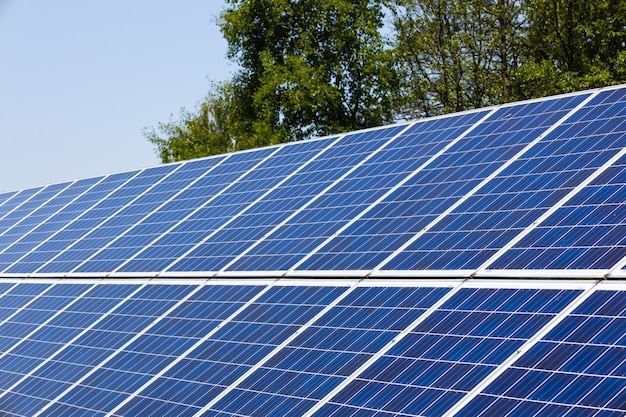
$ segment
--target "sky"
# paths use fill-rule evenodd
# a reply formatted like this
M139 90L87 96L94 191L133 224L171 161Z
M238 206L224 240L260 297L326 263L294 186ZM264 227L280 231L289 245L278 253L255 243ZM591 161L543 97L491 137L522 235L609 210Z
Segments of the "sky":
M226 44L215 22L225 3L217 0L55 0L0 0L0 192L15 190L141 168L161 164L153 147L142 134L143 129L177 117L182 106L192 111L209 90L210 82L227 80L237 67L226 58Z

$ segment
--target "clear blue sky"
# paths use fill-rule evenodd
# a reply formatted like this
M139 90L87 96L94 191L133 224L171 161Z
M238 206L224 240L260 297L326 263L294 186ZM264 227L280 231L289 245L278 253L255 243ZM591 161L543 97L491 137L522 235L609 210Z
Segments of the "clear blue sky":
M182 106L192 110L209 89L209 80L219 81L228 79L236 67L226 59L226 44L214 21L223 7L223 2L216 0L55 0L0 0L0 191L8 191L160 164L151 144L142 135L142 129L177 116Z

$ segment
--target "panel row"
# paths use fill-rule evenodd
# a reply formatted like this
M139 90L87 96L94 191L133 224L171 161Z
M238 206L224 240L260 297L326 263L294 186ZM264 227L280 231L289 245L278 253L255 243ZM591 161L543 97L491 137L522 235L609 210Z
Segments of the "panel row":
M483 415L516 416L619 416L626 412L626 338L623 333L626 316L626 287L606 284L549 282L531 285L492 283L441 284L408 282L383 283L311 282L248 283L236 282L74 282L0 283L0 413L9 416L78 416L131 415L154 416L470 416Z
M554 275L598 277L619 273L626 263L626 90L619 87L508 105L381 128L78 181L0 195L0 274L7 276L81 276L92 275L129 276L180 276L185 274L209 276L318 276L322 274L348 276L438 275L459 276L517 276Z

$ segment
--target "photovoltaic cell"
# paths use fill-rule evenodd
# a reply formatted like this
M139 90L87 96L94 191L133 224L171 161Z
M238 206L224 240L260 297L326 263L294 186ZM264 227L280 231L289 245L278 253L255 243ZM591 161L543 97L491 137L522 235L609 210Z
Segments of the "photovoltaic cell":
M111 193L107 194L86 211L82 213L66 228L59 234L54 236L54 240L61 238L69 238L71 241L59 250L57 244L53 257L46 262L42 268L42 272L52 273L57 272L70 272L107 242L106 232L104 236L99 227L106 223L109 227L114 225L107 222L128 204L136 199L174 168L174 166L167 165L131 173L125 178L118 178L120 182L114 181L106 183L105 187L117 182L117 189L113 189ZM15 273L36 272L23 270L24 266L21 261L19 265L15 265L8 270ZM71 204L68 209L74 209ZM41 260L37 256L35 260ZM114 217L111 221L115 223Z
M441 416L501 363L511 355L579 294L573 290L507 289L463 288L454 295L345 388L334 397L314 415L319 416L356 416L372 413L376 410L404 416Z
M20 363L20 358L27 358L28 362L19 366L15 371L10 389L0 395L0 402L12 413L17 415L32 416L54 398L71 385L73 381L86 372L114 349L121 339L132 337L138 330L132 317L122 322L126 333L116 333L112 328L104 327L112 321L109 312L122 312L114 309L140 286L131 284L120 285L97 285L58 315L44 327L29 337L18 347L3 358L10 363ZM154 318L153 313L146 312L142 323ZM133 299L126 302L140 304L142 299ZM159 305L155 302L150 304L157 313ZM122 325L121 320L116 320L117 325ZM176 290L169 293L176 294Z
M317 244L324 240L324 236L331 230L339 227L332 220L333 215L332 210L325 210L315 222L297 220L310 218L311 214L319 211L315 207L330 203L340 195L343 181L335 182L352 169L360 170L364 166L359 164L378 151L394 137L407 127L401 125L388 128L357 133L345 137L326 156L324 161L320 161L333 176L317 172L319 165L314 165L291 183L286 185L290 187L280 191L265 202L263 207L266 212L277 205L271 198L285 198L287 207L301 207L300 211L290 210L284 212L272 222L279 228L265 228L261 231L270 233L269 237L260 240L240 257L235 259L226 269L230 271L245 271L282 270L287 269ZM303 183L320 191L324 189L318 181L320 177L324 180L328 180L328 184L332 189L313 199L306 201L307 205L293 205L294 200L300 204L304 192L310 190L301 186ZM345 188L344 193L355 192ZM366 204L363 200L354 204ZM256 221L258 217L246 220ZM290 193L291 189L295 191L295 195ZM258 232L254 237L261 236ZM361 197L367 193L360 193ZM350 213L350 206L346 209ZM218 266L227 266L222 263Z
M58 258L48 264L46 268L51 269L55 263L61 264L63 269L71 271L80 265L110 241L112 237L125 230L136 217L127 215L127 206L137 201L145 192L153 187L179 166L166 165L165 166L147 169L143 171L124 185L90 212L95 218L84 226L91 229L82 236L68 249L62 252Z
M354 290L299 336L211 408L205 415L229 415L300 416L335 388L339 383L362 365L447 292L449 288L362 287Z
M572 97L517 105L500 109L407 182L334 239L324 250L328 252L341 253L340 262L328 262L324 267L330 269L372 269L392 254L411 238L476 186L579 103L584 98ZM425 257L421 254L405 251L395 258L391 264L384 265L384 269L427 269L432 260L432 256Z
M607 270L613 268L626 254L626 156L622 158L604 172L558 209L541 224L524 237L501 257L488 267L495 269L523 269L527 270L540 269L596 269ZM626 145L623 135L617 139L622 146Z
M330 149L291 178L280 187L254 206L251 210L232 223L229 227L198 247L183 259L168 269L170 271L194 271L199 270L218 271L244 251L303 207L339 178L361 162L369 155L377 150L386 142L406 126L392 126L394 127L352 134L343 138ZM273 265L255 259L248 261L239 261L236 266L246 262L255 264L253 270L271 269ZM294 240L289 242L293 249L301 246L305 239ZM261 251L267 241L265 240L250 253ZM291 259L288 255L280 255L281 260ZM237 266L236 268L247 268L247 266Z
M35 247L44 239L52 234L52 232L43 230L42 225L60 211L67 205L103 178L97 177L84 180L80 180L70 185L54 196L46 201L39 207L29 215L14 223L13 226L5 230L0 237L0 269L5 269L14 262L19 259Z
M345 291L346 287L317 287L288 286L272 288L201 344L183 359L119 410L116 414L151 416L173 415L182 416L192 415L269 353L302 326L310 320L328 304Z
M16 192L3 192L5 193L0 193L0 207L1 207L6 203L14 196L18 193Z
M178 291L173 285L154 285L149 288L150 293L149 298L138 295L139 299L133 304L126 303L115 315L116 320L111 320L106 330L116 332L124 332L128 330L112 328L111 324L120 325L122 316L129 315L145 318L150 316L146 313L155 314L151 321L143 320L141 334L133 339L112 355L107 358L88 374L82 373L73 378L79 383L63 395L45 413L53 415L64 413L84 413L90 410L110 411L122 401L178 357L187 349L215 327L252 297L260 288L252 286L206 286L178 304L175 310L155 322L154 318L162 314L190 290ZM161 299L159 308L154 308L154 300ZM106 348L100 344L99 349Z
M456 415L459 416L540 416L555 415L571 417L578 416L623 416L626 409L626 337L624 333L626 322L626 291L596 291L572 313L527 352Z
M184 164L165 178L147 193L139 198L119 213L109 223L115 222L113 227L108 227L106 222L102 227L102 235L110 236L110 240L97 252L76 268L76 272L93 272L114 271L120 264L129 259L172 226L177 219L176 216L172 216L165 221L157 221L163 218L161 211L165 209L174 197L179 197L183 191L193 187L197 182L206 175L211 175L212 169L224 158L211 158L205 160L195 161Z
M36 243L32 251L26 254L14 263L14 270L18 272L34 272L65 249L90 230L87 224L92 223L98 216L97 212L92 212L91 209L98 206L105 198L119 187L138 173L138 171L111 175L104 179L87 193L77 199L44 223L34 233L24 237L24 241ZM4 271L10 268L4 267Z
M17 342L9 349L5 350L0 358L0 369L6 370L0 390L0 403L6 412L32 416L41 406L41 401L34 398L31 394L45 395L49 379L32 387L28 382L23 386L23 381L29 381L29 375L45 366L49 360L61 354L67 348L66 343L96 321L124 297L134 289L135 285L107 285L100 289L96 287L83 296L79 295L92 285L78 284L65 284L53 287L45 294L46 298L39 297L20 312L26 322L22 323L16 322L5 337L11 337ZM67 306L56 310L55 314L51 311L41 311L42 306L66 302ZM51 300L48 294L66 299ZM20 284L15 291L21 291L27 284ZM45 321L46 326L35 326ZM30 308L39 306L39 311ZM0 325L0 332L4 331Z
M225 218L215 219L212 223L201 217L201 211L221 195L242 180L254 167L278 150L274 148L266 148L242 153L234 154L215 167L208 175L203 177L175 199L164 206L151 216L148 222L167 222L169 227L165 233L159 233L151 244L142 248L131 257L127 265L140 264L140 271L147 271L158 272L206 236L215 227L219 226L219 222ZM118 261L118 266L123 263ZM127 268L133 269L131 265Z
M433 120L415 124L341 182L292 220L282 229L265 240L274 250L290 252L294 242L307 241L299 250L302 255L306 255L380 198L410 174L422 166L432 157L488 113L476 112L448 118ZM297 269L311 270L332 269L341 269L340 255L331 248L322 255L318 252ZM268 255L259 255L254 257L250 255L248 264L262 262ZM345 239L335 243L335 247L345 247L347 243ZM279 264L269 269L280 269L292 266ZM304 233L296 234L301 228Z
M554 130L466 201L413 243L407 250L422 253L433 261L423 266L433 270L477 269L496 252L537 219L622 149L626 143L623 138L626 128L626 104L621 93L606 92L592 101Z
M130 262L123 266L120 270L126 272L149 270L159 271L171 264L182 254L193 249L196 245L200 244L226 223L238 217L240 213L249 211L254 206L256 201L321 152L337 138L329 138L315 141L298 143L283 147L270 159L266 161L252 172L184 221L168 234L180 233L185 230L204 231L192 240L179 234L180 239L173 242L177 247L175 252L169 251L163 255L163 246L154 246L147 249ZM223 250L227 249L227 244L218 246ZM201 270L211 270L206 265Z
M38 190L30 195L24 200L20 201L17 206L18 201L14 202L14 206L11 211L6 213L0 220L0 237L3 237L9 230L25 220L31 214L45 204L58 193L70 185L70 183L61 183L47 186ZM8 244L3 238L0 242L0 249L4 249Z

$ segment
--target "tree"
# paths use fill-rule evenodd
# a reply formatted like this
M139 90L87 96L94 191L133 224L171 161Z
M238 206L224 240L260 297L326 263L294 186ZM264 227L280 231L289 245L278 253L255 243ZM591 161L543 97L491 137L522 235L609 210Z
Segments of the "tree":
M180 120L163 123L144 132L165 162L297 140L384 124L399 119L429 116L612 84L626 81L626 0L378 0L228 0L218 22L229 46L228 57L240 66L229 82L214 87L196 112L181 111ZM382 35L386 11L393 21L393 48Z
M158 123L157 128L144 128L144 135L156 148L157 152L163 163L173 162L232 151L234 146L231 130L231 123L228 95L229 89L228 84L214 85L208 95L199 105L195 112L189 112L183 108L180 112L179 120L171 120L166 123Z
M513 100L517 98L514 86L521 52L522 34L521 3L517 0L396 0L390 2L396 36L396 47L404 69L405 113L414 117L427 116L485 106Z
M526 55L523 66L525 85L528 97L540 96L614 84L626 81L626 0L600 0L596 1L574 0L526 0L526 11L528 29Z
M221 14L220 25L229 46L229 57L240 65L240 69L232 81L235 102L232 108L236 113L236 149L254 146L285 142L379 125L393 120L393 104L397 84L391 50L387 48L380 32L383 23L382 0L228 0L226 10Z

